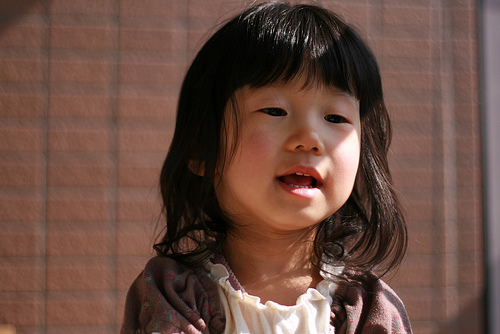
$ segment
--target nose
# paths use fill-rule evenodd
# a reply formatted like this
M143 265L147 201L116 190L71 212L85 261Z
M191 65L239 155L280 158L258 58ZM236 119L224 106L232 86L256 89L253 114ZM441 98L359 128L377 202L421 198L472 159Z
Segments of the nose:
M323 142L321 138L319 129L318 125L311 121L302 119L296 121L290 134L286 144L288 150L293 151L303 151L305 152L310 151L317 155L321 155L324 151L324 147Z

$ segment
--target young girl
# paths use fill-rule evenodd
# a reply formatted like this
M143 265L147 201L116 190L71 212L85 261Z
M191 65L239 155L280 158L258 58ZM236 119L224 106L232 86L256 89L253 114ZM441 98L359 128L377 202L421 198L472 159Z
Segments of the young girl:
M219 29L201 49L188 71L181 90L174 138L162 169L160 182L166 220L166 231L154 248L157 253L131 287L127 299L122 333L409 333L411 329L403 304L391 289L373 273L385 274L400 263L406 248L406 229L400 207L392 186L386 157L390 140L390 123L383 99L379 70L373 55L353 29L331 12L313 5L294 5L272 2L251 7Z

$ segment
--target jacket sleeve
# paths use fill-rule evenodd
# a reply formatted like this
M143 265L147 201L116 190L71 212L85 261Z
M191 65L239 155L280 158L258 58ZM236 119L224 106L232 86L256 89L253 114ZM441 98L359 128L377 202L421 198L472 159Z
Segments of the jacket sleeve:
M381 333L394 334L403 334L412 333L410 322L407 313L401 300L388 285L371 273L358 274L351 271L347 273L347 279L339 284L336 294L333 299L331 317L332 324L336 329L336 333L349 334L377 334Z
M202 268L189 268L172 259L165 257L155 257L149 261L144 270L131 286L127 295L124 318L120 334L165 333L184 333L188 334L209 333L219 333L223 331L225 322L221 309L217 288Z

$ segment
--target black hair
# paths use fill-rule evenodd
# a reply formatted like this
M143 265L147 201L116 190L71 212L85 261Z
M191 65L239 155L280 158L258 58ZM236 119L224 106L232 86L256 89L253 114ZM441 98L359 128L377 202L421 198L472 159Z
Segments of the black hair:
M359 99L361 126L361 151L359 168L352 194L342 208L330 217L319 223L314 243L314 254L318 264L322 261L343 261L347 265L368 270L379 267L384 273L400 263L407 247L406 227L400 205L392 185L387 158L391 135L390 120L384 103L379 69L373 54L354 29L329 10L313 5L291 5L279 2L267 2L251 7L222 26L204 45L195 58L186 75L180 93L174 137L161 171L160 186L166 223L165 231L154 248L158 255L173 257L182 261L203 252L203 240L214 240L213 247L218 247L226 238L228 231L227 221L215 195L215 173L219 165L225 167L236 147L225 147L227 134L224 114L228 103L235 103L235 91L243 87L260 87L275 82L285 83L303 74L307 75L307 83L318 83L347 92ZM237 126L237 111L233 118Z

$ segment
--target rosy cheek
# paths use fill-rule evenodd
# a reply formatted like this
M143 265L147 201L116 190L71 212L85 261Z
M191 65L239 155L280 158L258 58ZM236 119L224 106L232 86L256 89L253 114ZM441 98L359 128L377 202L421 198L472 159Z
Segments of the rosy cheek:
M273 140L261 132L255 132L243 139L241 143L240 150L241 154L242 162L252 164L258 165L260 163L265 163L266 157L269 157L273 152L276 145L273 142Z

